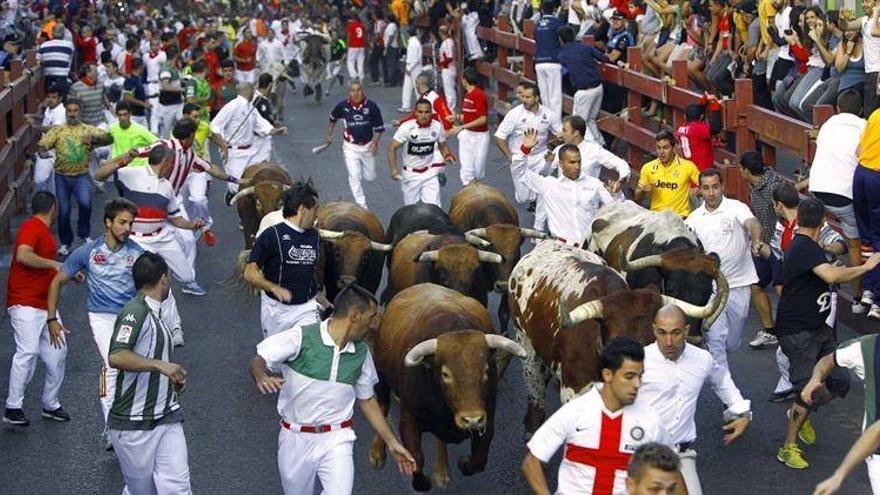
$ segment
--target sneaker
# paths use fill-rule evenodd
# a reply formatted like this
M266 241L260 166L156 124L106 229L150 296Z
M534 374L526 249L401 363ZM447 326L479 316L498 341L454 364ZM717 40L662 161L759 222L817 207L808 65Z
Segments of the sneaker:
M778 345L778 341L776 336L764 330L760 330L756 335L756 336L753 340L749 342L749 346L753 348L759 348L769 346Z
M810 464L804 459L802 450L795 444L787 446L784 446L780 448L777 454L777 459L789 467L795 469L806 469Z
M30 425L30 421L24 414L22 409L16 409L6 408L4 416L2 420L5 423L13 425L26 427Z
M71 417L62 407L58 407L58 409L50 410L42 409L42 417L44 418L51 419L56 421L63 422L70 421Z
M196 296L203 296L207 294L206 290L201 287L197 282L194 281L185 285L182 290L183 294L188 294Z
M58 255L62 256L66 256L69 255L70 251L69 246L65 244L62 244L58 249Z
M101 443L105 451L110 452L114 451L110 435L109 430L106 425L101 435Z
M768 396L767 400L772 403L779 403L784 402L795 399L797 396L797 392L792 389L782 391L773 393Z
M233 205L231 203L232 199L235 195L235 193L230 190L227 189L227 191L225 194L225 198L224 198L227 205L229 206Z
M868 290L863 290L861 298L861 304L865 306L870 306L874 304L874 295L872 291Z
M206 244L210 247L215 247L217 240L215 235L210 229L203 231L203 238Z
M174 347L181 347L185 345L184 337L183 332L181 328L174 328L172 331L172 343Z
M808 417L804 422L798 433L799 439L807 445L813 445L816 440L816 433L811 421Z
M867 317L871 319L878 320L880 320L880 306L873 304L875 305L871 305L870 309L868 312Z
M854 300L851 306L851 313L855 315L856 314L861 314L865 313L866 309L859 300Z

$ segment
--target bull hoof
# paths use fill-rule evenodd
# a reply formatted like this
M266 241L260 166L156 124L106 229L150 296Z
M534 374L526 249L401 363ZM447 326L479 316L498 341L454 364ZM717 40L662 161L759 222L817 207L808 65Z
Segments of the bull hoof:
M440 472L436 471L432 473L432 477L433 485L439 488L446 488L451 478L448 473L449 472L444 471Z
M414 490L421 492L425 492L430 490L432 486L431 480L422 472L418 472L413 474L412 486Z
M461 472L464 476L471 476L477 473L484 471L484 466L476 466L472 464L470 456L466 456L459 459L458 463L458 467Z

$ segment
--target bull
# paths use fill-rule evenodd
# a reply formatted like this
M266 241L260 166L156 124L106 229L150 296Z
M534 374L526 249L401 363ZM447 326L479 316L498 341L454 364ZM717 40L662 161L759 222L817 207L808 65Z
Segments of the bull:
M302 54L302 60L301 71L303 76L304 86L303 94L307 97L314 93L316 102L320 102L323 93L321 84L326 75L326 71L330 58L330 40L325 36L318 34L309 34L300 40L300 47Z
M266 162L261 162L247 167L242 174L242 180L249 181L250 185L239 190L229 201L231 205L235 205L241 222L245 243L245 249L250 250L253 246L261 219L269 213L282 207L282 193L292 185L292 181L286 170L279 166L273 165Z
M676 304L690 317L714 321L723 309L728 290L716 258L703 254L682 256L678 253L664 256L674 257L678 268L689 272L706 274L718 284L718 294L710 304L700 306L658 293L653 289L630 289L623 276L596 254L550 240L542 242L516 265L509 280L510 307L517 339L526 351L522 368L528 399L525 421L526 437L530 438L545 418L545 386L552 376L560 385L560 399L564 403L588 391L594 381L600 380L599 354L604 342L624 334L646 345L653 341L652 321L657 310L665 304Z
M630 201L608 204L599 210L593 223L589 250L603 257L612 268L625 273L627 282L631 288L657 287L664 294L697 305L705 305L713 292L711 275L703 271L694 272L678 269L674 263L663 265L661 254L676 251L683 253L675 260L688 255L697 256L704 252L696 235L689 229L678 215L670 211L656 212L644 208ZM700 320L689 317L688 322L694 331L700 330ZM708 329L704 321L702 327Z
M343 287L356 283L375 294L381 281L382 270L386 253L391 251L391 245L385 243L385 231L378 217L373 213L353 203L337 201L320 206L317 213L317 224L320 228L322 245L316 270L316 280L326 288L328 300L332 301Z
M415 458L417 465L412 481L414 490L428 491L433 483L424 473L424 457L420 437L423 431L432 433L438 440L438 452L432 475L434 485L445 487L449 479L448 469L447 444L471 440L470 455L458 460L458 468L466 476L483 471L486 465L494 428L497 381L493 352L497 350L522 357L525 351L512 340L494 334L488 311L478 301L447 288L432 284L421 284L409 288L396 295L386 309L373 346L373 354L379 377L376 395L384 413L388 412L392 392L401 399L399 427L402 443ZM378 469L385 465L386 455L384 442L375 435L369 454L371 464Z
M488 281L492 288L501 295L498 314L502 333L506 331L510 317L509 312L507 284L511 272L520 259L520 248L525 238L547 238L545 233L532 229L519 227L519 221L517 211L503 192L491 186L474 181L461 189L451 200L449 217L453 225L462 232L485 240L490 244L493 251L501 255L504 260L500 263L492 264Z
M505 260L499 254L478 249L466 241L465 237L458 233L434 234L419 231L408 235L395 246L392 254L387 284L381 299L384 304L390 301L395 294L408 287L418 284L432 282L457 291L478 300L485 306L487 302L488 284L483 263L501 263Z
M393 247L408 234L418 231L424 231L432 233L443 233L456 230L447 213L441 208L432 204L416 203L399 208L392 216L387 231L388 238Z

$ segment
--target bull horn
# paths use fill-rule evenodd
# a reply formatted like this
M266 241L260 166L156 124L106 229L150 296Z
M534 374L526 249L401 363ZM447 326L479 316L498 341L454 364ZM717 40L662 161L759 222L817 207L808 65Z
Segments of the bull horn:
M500 335L490 334L485 335L486 342L489 348L492 349L502 350L520 358L525 358L527 354L525 350L521 345L506 337Z
M236 203L236 201L242 197L254 194L254 186L250 186L240 190L230 199L229 204L231 205Z
M504 258L499 254L487 251L479 250L478 253L478 259L482 262L499 264L503 262Z
M371 241L371 249L377 251L389 252L392 250L392 246L389 244L385 244L374 241Z
M434 338L422 342L413 347L404 357L404 363L406 367L411 367L419 365L425 357L432 355L436 352L438 342L436 338Z
M547 233L534 229L528 228L524 228L520 227L519 229L522 236L529 238L534 238L545 239L549 237Z
M592 300L580 305L570 312L564 322L563 326L569 326L577 324L590 319L599 319L603 317L603 303L599 300Z
M335 231L331 230L319 229L318 230L319 235L322 240L333 240L338 239L344 236L346 232Z
M487 234L487 229L485 228L477 228L467 231L465 235L469 235L468 234L480 237L485 237Z
M470 232L467 233L465 233L465 238L467 242L473 245L480 247L490 247L492 244L479 236ZM483 229L477 229L480 230L485 230Z
M715 296L712 301L703 306L698 306L678 299L670 296L661 295L664 304L673 304L680 308L687 317L703 319L703 327L707 330L718 317L726 304L729 293L729 288L726 280L719 270L714 278L717 286L717 290Z
M417 261L422 262L428 261L432 262L436 262L439 257L439 252L436 250L425 251L425 252L421 253L417 259Z
M620 257L619 255L621 271L627 272L636 271L652 267L658 267L662 265L662 255L650 255L631 261L627 260L623 247L620 247Z

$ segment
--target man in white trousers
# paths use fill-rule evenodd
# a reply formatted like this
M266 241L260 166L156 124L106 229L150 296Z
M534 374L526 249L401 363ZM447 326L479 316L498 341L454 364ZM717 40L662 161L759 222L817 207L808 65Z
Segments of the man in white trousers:
M175 45L171 45L166 50L167 61L161 65L159 72L159 81L158 106L152 109L156 114L156 124L153 133L164 138L168 138L176 121L181 117L183 105L183 93L179 68L179 50Z
M44 101L44 109L42 120L38 123L36 115L28 119L30 125L36 128L38 132L42 133L54 126L65 124L67 120L65 107L62 103L61 90L60 86L49 86L46 90L46 97ZM54 173L55 153L54 149L47 152L48 157L44 158L38 154L35 159L33 183L35 190L54 190Z
M538 132L538 142L531 154L524 157L525 167L539 175L544 173L547 165L544 155L548 148L549 141L562 132L561 122L556 113L541 104L538 87L533 83L526 81L520 83L518 88L521 104L511 109L505 116L494 135L496 144L510 164L520 152L524 133L531 128ZM543 205L534 193L518 178L514 176L513 181L516 201L520 203L531 203L528 209L535 212L534 229L544 230L547 220Z
M34 194L31 203L33 216L22 223L17 234L7 284L7 311L13 331L16 350L12 360L6 406L3 422L19 426L28 426L30 422L24 413L23 406L25 389L34 375L38 358L43 362L45 369L45 382L42 395L42 417L59 421L68 421L70 417L61 406L57 397L64 378L67 347L51 345L47 324L49 320L46 305L49 286L61 264L56 260L57 246L50 229L58 214L56 197L48 191L41 191Z
M490 135L488 131L488 103L485 93L477 84L479 80L479 75L474 68L468 67L463 72L462 83L465 93L462 104L461 111L457 119L460 123L449 131L449 136L457 136L459 145L460 177L463 186L474 180L482 180L485 175L486 162L490 140Z
M573 103L572 114L582 117L586 122L589 130L583 137L600 145L604 145L604 140L598 127L597 118L601 107L604 91L600 73L601 63L608 61L608 57L601 51L576 39L574 29L570 26L562 26L558 32L559 38L563 45L558 54L558 58L561 64L568 72L573 91Z
M404 77L402 89L402 102L398 112L403 113L409 113L412 108L413 97L415 93L415 80L422 71L422 65L423 47L417 36L418 30L413 26L408 26L408 32L409 36L406 49L405 62Z
M377 328L380 320L377 302L372 294L354 284L342 290L333 302L334 312L325 322L296 326L264 339L257 347L257 353L248 368L258 390L264 394L279 393L277 409L281 417L278 446L278 468L285 495L314 494L316 481L320 481L324 494L340 495L353 493L354 476L353 445L356 437L352 425L353 408L356 401L368 423L384 441L403 474L412 474L416 466L414 458L403 446L391 429L374 395L374 387L378 378L369 347L363 340L367 333ZM282 375L270 375L266 368Z
M414 113L415 118L402 122L389 145L387 156L392 179L400 181L405 206L419 202L441 206L439 174L446 162L454 163L455 159L448 147L443 126L440 122L432 118L433 106L427 99L421 99L416 102ZM402 173L399 172L397 164L397 149L404 147ZM434 156L435 145L444 158L444 162L439 164L435 163Z
M347 25L347 58L346 62L348 75L351 80L357 80L363 82L364 78L365 49L367 32L365 27L353 10L352 16Z
M144 54L143 58L146 75L146 83L145 87L147 100L150 109L149 128L155 134L159 135L159 116L158 112L160 87L159 76L161 66L166 63L167 57L166 53L161 48L160 42L158 38L152 38L149 42L149 51Z
M168 267L162 257L154 253L144 253L132 266L133 280L137 293L122 309L115 320L109 350L109 364L118 371L118 379L113 406L109 414L108 424L111 439L125 484L123 491L125 495L158 494L191 495L187 445L182 425L184 419L179 399L186 387L187 371L173 360L173 348L170 330L161 316L171 290L171 278ZM155 400L150 399L151 393L155 393Z
M728 369L715 362L709 352L686 342L689 329L683 311L675 305L666 305L659 310L654 318L653 331L657 342L645 347L644 375L635 403L655 412L670 434L670 439L681 460L681 472L689 495L702 495L702 490L696 466L697 452L692 448L698 438L695 420L696 410L702 387L708 382L717 396L727 407L723 414L724 444L729 445L743 434L752 421L751 402L744 398L734 382Z
M476 31L479 24L479 15L477 11L478 3L476 0L467 1L468 7L468 11L462 16L461 27L464 37L469 60L477 60L484 57L484 53L479 41Z
M367 205L361 179L371 182L376 178L375 159L378 152L378 145L385 128L381 112L377 104L364 96L362 81L351 80L349 84L349 98L338 103L331 112L325 139L325 143L331 143L337 120L342 120L344 126L343 133L343 154L348 172L348 179L351 191L356 203L366 209Z
M555 14L556 4L555 0L543 0L541 4L541 17L535 25L534 34L535 45L534 66L537 81L543 103L560 119L562 115L562 67L558 59L560 48L560 43L558 31L564 24Z
M265 136L274 135L287 135L287 126L275 127L268 121L262 117L252 104L254 90L252 85L248 83L240 83L237 97L223 106L211 122L210 127L211 132L220 135L228 146L228 155L225 167L227 174L236 179L240 179L245 169L253 163L254 153L253 147L255 135ZM237 183L229 183L226 198L228 202L238 189Z
M701 206L692 212L685 221L686 225L695 232L706 252L719 255L721 271L729 284L729 295L727 303L718 319L713 323L706 336L707 348L717 363L728 369L727 353L736 351L741 343L742 333L748 318L750 303L750 286L758 281L757 273L751 258L752 253L758 254L763 246L761 225L746 204L724 196L721 171L714 167L699 173L699 189L704 202Z
M115 321L122 308L136 294L131 270L135 262L145 251L130 237L131 227L138 210L132 202L122 198L114 198L106 203L104 209L105 235L81 246L72 252L53 279L50 285L47 298L47 314L57 314L62 286L72 278L81 277L80 272L84 273L88 291L87 307L90 326L103 366L100 377L99 394L105 423L113 401L117 374L115 368L109 367L108 354ZM182 342L183 334L175 300L173 295L163 302L163 321L170 330L173 343ZM51 340L54 346L66 346L66 330L60 321L49 318L48 325ZM106 426L101 439L106 450L113 449Z
M442 41L440 45L439 54L440 59L438 65L442 82L444 96L450 109L454 111L457 107L457 101L456 80L457 74L455 41L452 37L448 25L443 25L439 27L439 34Z

